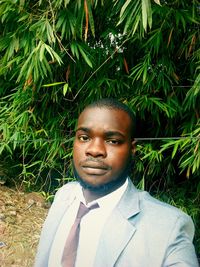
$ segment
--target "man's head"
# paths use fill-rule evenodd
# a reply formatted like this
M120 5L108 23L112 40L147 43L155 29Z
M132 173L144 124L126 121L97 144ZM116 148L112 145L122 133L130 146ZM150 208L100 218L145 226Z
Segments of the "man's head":
M119 187L125 180L130 171L135 142L133 138L134 118L133 114L129 108L124 104L114 99L102 99L87 106L79 116L74 144L73 153L74 174L84 188L96 192L108 193Z
M121 110L125 112L129 117L131 121L131 130L130 128L131 134L131 138L134 139L135 127L135 116L132 110L125 104L121 102L116 99L112 98L104 98L99 100L98 100L91 103L88 106L87 105L83 111L88 108L106 108L112 110Z

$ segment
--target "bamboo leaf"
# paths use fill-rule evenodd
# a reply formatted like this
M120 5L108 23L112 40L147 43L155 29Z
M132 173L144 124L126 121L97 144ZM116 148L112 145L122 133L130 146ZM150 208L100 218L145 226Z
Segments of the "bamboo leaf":
M55 43L55 38L54 34L53 29L48 20L46 20L45 27L46 25L46 30L48 41L50 44L53 43Z
M177 152L179 146L179 142L176 142L173 149L172 154L172 159L173 159Z
M154 0L155 3L159 5L161 5L160 0Z
M93 15L92 13L91 2L87 0L88 5L86 6L88 6L88 10L89 20L90 27L93 37L95 37L95 27Z
M84 7L86 22L85 26L85 30L84 39L86 43L88 32L88 28L89 22L88 24L89 19L88 12L88 5L87 0L84 0Z
M44 57L45 46L43 43L40 48L39 57L40 61L43 61Z
M59 56L49 45L45 44L44 43L45 48L48 52L50 55L53 61L54 59L61 65L63 63L60 57Z
M63 95L65 96L67 92L69 86L67 82L65 85L64 83L63 90Z
M42 85L42 87L50 87L60 85L66 83L64 82L54 82L56 83L46 84Z
M92 68L93 68L92 62L90 60L87 56L85 52L83 50L80 45L78 47L80 52L84 59L87 64Z
M127 0L123 6L122 7L120 13L120 19L122 17L126 9L131 2L133 0Z
M142 22L144 30L147 31L147 25L148 11L148 0L142 0Z
M142 21L144 30L147 31L147 26L148 24L151 29L152 23L152 18L151 5L150 0L142 0Z

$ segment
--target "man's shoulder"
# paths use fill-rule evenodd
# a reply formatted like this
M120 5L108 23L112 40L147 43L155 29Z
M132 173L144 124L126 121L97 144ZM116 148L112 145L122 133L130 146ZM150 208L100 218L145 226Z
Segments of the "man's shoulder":
M138 202L140 212L144 212L146 214L152 215L152 216L156 215L161 214L164 216L162 217L170 216L175 217L184 216L189 217L184 211L179 208L181 207L175 207L175 206L165 202L160 198L153 196L148 192L143 190L138 189L132 184L134 183L129 183L129 189L130 189L127 194L128 194L129 198L128 199L132 198L132 203L135 207L135 202Z
M180 207L176 207L168 203L164 202L163 201L152 196L147 192L143 191L145 192L141 192L140 201L140 205L142 213L143 212L149 217L153 218L158 221L172 221L176 222L178 220L186 221L191 222L191 220L190 216L183 211Z
M71 181L73 182L69 182L64 185L58 189L58 190L55 195L55 199L59 199L68 198L72 195L75 194L76 191L79 186L79 183L75 181Z
M80 185L79 184L77 181L73 180L73 181L68 182L59 188L59 192L61 190L69 190L74 188L78 186L76 185Z

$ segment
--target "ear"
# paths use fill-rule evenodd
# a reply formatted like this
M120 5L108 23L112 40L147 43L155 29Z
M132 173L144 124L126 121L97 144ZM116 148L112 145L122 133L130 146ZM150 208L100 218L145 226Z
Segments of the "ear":
M136 140L133 139L131 143L132 156L133 155L135 155L136 151Z

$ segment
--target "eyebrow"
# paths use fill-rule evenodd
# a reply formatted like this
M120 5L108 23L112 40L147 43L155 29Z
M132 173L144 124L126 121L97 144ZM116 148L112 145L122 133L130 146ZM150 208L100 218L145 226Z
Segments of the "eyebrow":
M121 133L117 131L106 131L105 134L106 137L110 137L117 136L124 138L125 136Z
M88 128L86 127L80 127L78 128L77 128L75 132L82 131L83 131L88 133L92 131Z
M124 134L123 134L118 131L107 131L104 133L107 138L110 137L117 136L123 138L125 137ZM83 131L87 133L90 133L91 131L89 128L85 127L80 127L76 129L76 132L81 131Z

